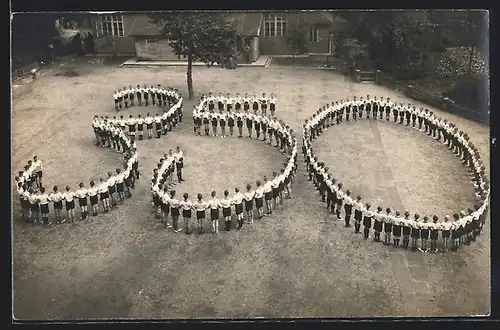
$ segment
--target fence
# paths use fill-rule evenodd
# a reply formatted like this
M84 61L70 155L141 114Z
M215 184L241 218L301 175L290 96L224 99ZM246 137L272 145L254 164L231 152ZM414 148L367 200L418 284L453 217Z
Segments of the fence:
M29 64L19 68L15 69L13 69L12 74L12 79L15 79L23 77L31 73L30 71L34 68L38 68L38 66L39 66L37 61L34 61Z
M362 82L375 82L376 78L376 71L366 71L356 70L356 80L361 83Z
M382 85L403 93L408 97L422 102L429 105L466 118L478 122L485 124L489 124L489 112L485 110L477 110L460 105L454 104L454 102L446 98L441 97L424 92L412 86L399 81L393 77L383 73L379 70L373 71L363 71L357 70L355 80L359 82L367 81L373 77L373 81L378 84Z

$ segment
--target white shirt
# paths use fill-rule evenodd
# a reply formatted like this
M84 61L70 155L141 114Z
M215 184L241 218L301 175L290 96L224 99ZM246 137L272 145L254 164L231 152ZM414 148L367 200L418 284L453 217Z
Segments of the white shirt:
M193 208L193 203L191 201L187 200L188 201L182 201L180 202L180 206L181 206L183 210L189 210Z
M244 198L244 195L240 192L236 193L233 197L233 201L235 205L237 205L241 204Z
M269 182L264 183L263 189L264 187L264 193L270 193L272 190L272 186L271 182L267 181Z
M45 194L40 194L42 195L38 195L38 200L39 204L43 205L48 204L50 197L49 199L49 195Z
M182 157L183 159L183 152L181 149L180 151L174 154L175 163L176 162L178 163L179 162Z
M231 198L227 197L229 198L224 198L220 200L219 201L220 206L223 208L230 208L233 202Z
M75 192L75 196L79 198L86 198L87 196L87 190L88 189L82 188L80 189Z
M215 209L214 210L219 208L220 207L220 203L218 199L217 198L213 198L208 201L208 204L211 209Z
M70 202L73 201L75 194L75 193L71 191L68 191L63 194L63 197L66 202Z
M262 198L264 193L264 189L261 185L261 187L258 187L255 191L255 198Z
M194 202L194 209L197 211L205 211L208 207L208 203L205 203L207 202L196 200L198 201Z
M49 200L53 202L58 202L60 201L65 197L59 192L55 193L51 193L49 196Z
M108 185L107 181L100 183L98 187L98 192L100 193L104 193L108 192Z

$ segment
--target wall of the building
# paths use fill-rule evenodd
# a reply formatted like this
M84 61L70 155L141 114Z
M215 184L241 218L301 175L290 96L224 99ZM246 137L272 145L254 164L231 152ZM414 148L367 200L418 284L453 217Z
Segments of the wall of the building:
M264 22L262 22L261 30L261 34L259 38L260 50L260 54L265 55L289 55L294 53L295 51L287 45L286 36L266 37L264 35ZM329 32L327 27L318 27L318 42L307 42L307 53L327 53L329 49ZM307 38L309 41L309 29L311 25L300 21L297 13L286 13L287 21L287 29L289 31L299 24L303 24L303 26L307 32ZM303 13L298 15L304 15Z
M187 59L181 58L175 55L171 47L169 46L167 38L158 38L151 37L147 39L149 40L153 39L156 40L156 46L146 43L146 38L142 38L136 37L135 42L135 46L136 56L138 60L159 60L168 61L177 60L184 61Z
M94 46L95 44L95 50L97 54L110 54L115 53L118 55L135 55L135 39L128 34L130 34L134 18L132 14L123 14L123 23L124 37L111 38L111 37L96 38L97 34L96 27L96 23L101 20L100 15L91 15L90 20L92 25L92 29L95 37Z

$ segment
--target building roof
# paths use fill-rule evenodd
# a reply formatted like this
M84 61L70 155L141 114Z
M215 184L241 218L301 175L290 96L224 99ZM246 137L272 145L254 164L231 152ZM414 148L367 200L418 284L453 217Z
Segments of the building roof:
M227 21L232 21L237 23L237 33L242 36L260 36L261 25L263 14L258 12L237 12L235 13L231 12L224 16Z
M336 12L328 11L303 11L299 14L300 17L305 23L315 25L324 25L332 27L338 27L348 22L334 13Z
M244 36L256 36L260 35L260 30L262 15L262 13L255 13L251 12L249 13L231 13L225 14L224 18L228 21L236 22L237 34ZM133 17L132 24L130 28L129 36L161 36L162 33L158 26L150 22L151 18L146 14L135 14Z
M146 14L134 14L133 17L132 24L130 28L129 36L161 36L162 32L158 26L150 22L151 18Z

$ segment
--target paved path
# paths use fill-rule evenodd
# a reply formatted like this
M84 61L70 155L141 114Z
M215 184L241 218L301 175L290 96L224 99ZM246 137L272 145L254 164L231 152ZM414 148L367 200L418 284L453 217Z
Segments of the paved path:
M139 61L135 58L131 58L120 65L120 67L135 67L156 66L187 66L188 61ZM238 64L238 66L243 67L265 67L268 62L270 62L270 56L265 55L261 55L255 62ZM193 62L193 66L206 66L205 62Z
M405 316L425 316L434 314L432 310L423 310L416 307L423 304L410 303L425 300L434 301L435 297L429 287L430 281L423 256L421 252L412 252L408 250L389 248L390 254L392 260L391 267L392 267L402 294L402 298L406 303L404 304L406 311ZM389 205L392 205L403 213L406 209L398 191L394 175L388 163L388 157L385 151L385 147L382 141L377 121L371 120L370 127L373 137L368 143L372 144L377 152L378 167L376 177L376 188L379 194L384 195L384 200L390 201ZM407 284L410 280L410 285Z

